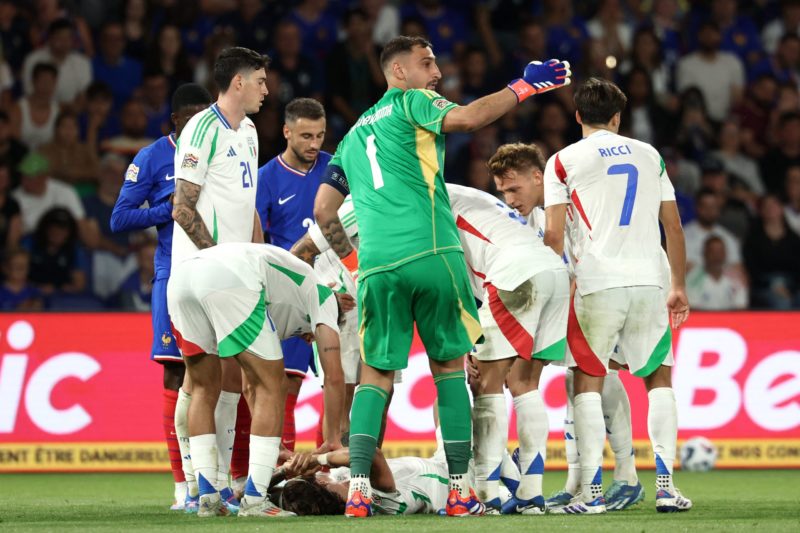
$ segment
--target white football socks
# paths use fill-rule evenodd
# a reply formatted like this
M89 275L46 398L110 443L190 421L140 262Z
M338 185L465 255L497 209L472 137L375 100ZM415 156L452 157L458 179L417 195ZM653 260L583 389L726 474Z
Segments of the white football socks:
M199 489L200 496L208 495L217 493L217 451L216 434L205 434L191 437L189 438L192 455L192 462Z
M566 459L568 464L567 479L564 490L570 494L575 495L580 491L581 476L580 475L580 463L578 454L574 418L574 373L571 369L567 369L565 376L567 402L564 423L564 434Z
M602 413L601 394L594 392L588 392L576 395L574 401L574 407L575 427L578 438L577 446L580 458L581 470L581 485L583 500L589 503L602 494L602 473L603 451L605 440L605 426Z
M499 497L499 470L507 444L508 434L508 416L504 394L487 394L475 397L473 411L473 420L475 467L475 486L478 496L482 501L487 502ZM497 470L497 475L492 475Z
M257 503L267 497L267 493L272 476L277 464L281 439L280 437L271 437L261 436L250 434L250 451L248 475L249 480L245 488L245 498L248 503ZM252 493L250 489L250 481L256 490L258 495Z
M539 390L534 390L514 398L514 404L517 420L517 430L519 441L519 461L521 476L521 481L516 495L519 500L528 500L542 495L542 481L546 456L546 447L549 425L544 403Z
M615 457L614 479L626 482L630 485L636 485L638 481L633 450L630 402L617 370L608 370L603 386L602 395L602 405L608 440Z
M237 408L241 394L225 391L221 391L214 413L217 442L218 452L218 468L217 483L219 488L224 488L229 486L228 476L234 444Z
M674 490L672 477L677 445L677 409L675 396L672 388L663 387L650 390L648 394L649 405L648 416L648 431L652 443L656 466L656 489Z
M188 411L191 400L191 396L180 388L176 405L174 419L176 437L178 440L179 448L181 455L182 467L187 484L187 489L189 496L194 497L198 495L198 489L191 458L189 438L188 421Z

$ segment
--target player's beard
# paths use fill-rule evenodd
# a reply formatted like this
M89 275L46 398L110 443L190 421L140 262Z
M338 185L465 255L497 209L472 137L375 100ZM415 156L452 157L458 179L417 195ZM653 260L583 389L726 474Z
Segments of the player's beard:
M316 160L319 154L318 151L314 157L309 159L304 152L299 151L292 147L292 151L297 159L304 164L309 165L313 164Z

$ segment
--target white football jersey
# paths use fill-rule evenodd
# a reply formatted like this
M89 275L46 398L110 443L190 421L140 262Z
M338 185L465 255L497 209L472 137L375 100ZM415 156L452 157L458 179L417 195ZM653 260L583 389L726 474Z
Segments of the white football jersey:
M566 269L564 263L543 241L537 232L529 226L527 220L496 197L480 190L453 184L446 184L451 206L458 229L467 264L474 275L502 290L511 291L541 271ZM476 296L482 298L482 290Z
M320 324L327 325L338 333L338 307L332 290L320 282L317 276L309 265L285 250L268 244L248 243L224 243L195 252L191 257L213 258L222 263L238 275L243 285L253 290L264 289L268 312L279 338L283 339L311 332Z
M174 161L175 177L202 186L196 207L215 243L234 242L252 242L258 166L258 139L254 123L245 116L237 130L232 129L215 103L206 110L193 116L183 130L177 144ZM177 264L198 249L180 226L175 222L173 235L172 264Z
M674 189L667 175L663 161L657 151L649 144L606 131L598 131L558 152L548 160L544 175L545 207L570 203L577 227L571 230L576 251L575 271L578 291L583 295L610 288L633 286L663 286L662 252L659 225L659 213L662 201L675 201Z
M373 507L376 513L389 515L410 514L434 514L445 507L448 495L449 474L446 462L442 459L429 458L425 459L411 456L386 459L394 478L396 491L392 493L380 491L373 488ZM350 470L346 467L331 469L330 475L337 481L344 482L350 480Z

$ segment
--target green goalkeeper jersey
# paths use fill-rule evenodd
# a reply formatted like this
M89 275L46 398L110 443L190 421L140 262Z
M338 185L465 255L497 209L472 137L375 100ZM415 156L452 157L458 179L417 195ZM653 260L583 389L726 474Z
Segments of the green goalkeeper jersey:
M359 229L359 260L361 277L396 268L405 263L433 254L461 251L459 236L452 214L443 176L445 140L441 130L445 115L456 105L433 91L422 89L403 90L391 87L379 101L362 115L341 142L330 164L340 167L344 172L351 192Z

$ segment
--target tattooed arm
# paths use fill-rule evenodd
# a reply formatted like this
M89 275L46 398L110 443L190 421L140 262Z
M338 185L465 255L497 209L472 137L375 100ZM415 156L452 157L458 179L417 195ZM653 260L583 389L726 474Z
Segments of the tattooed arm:
M318 225L324 236L332 248L340 258L344 258L353 252L353 249L340 220L337 211L344 201L345 197L339 190L323 182L319 188L315 200L314 211L314 215Z
M197 211L196 206L201 190L200 186L179 178L176 181L176 187L172 217L175 222L184 230L192 242L200 249L204 249L215 245L216 244L202 218Z

